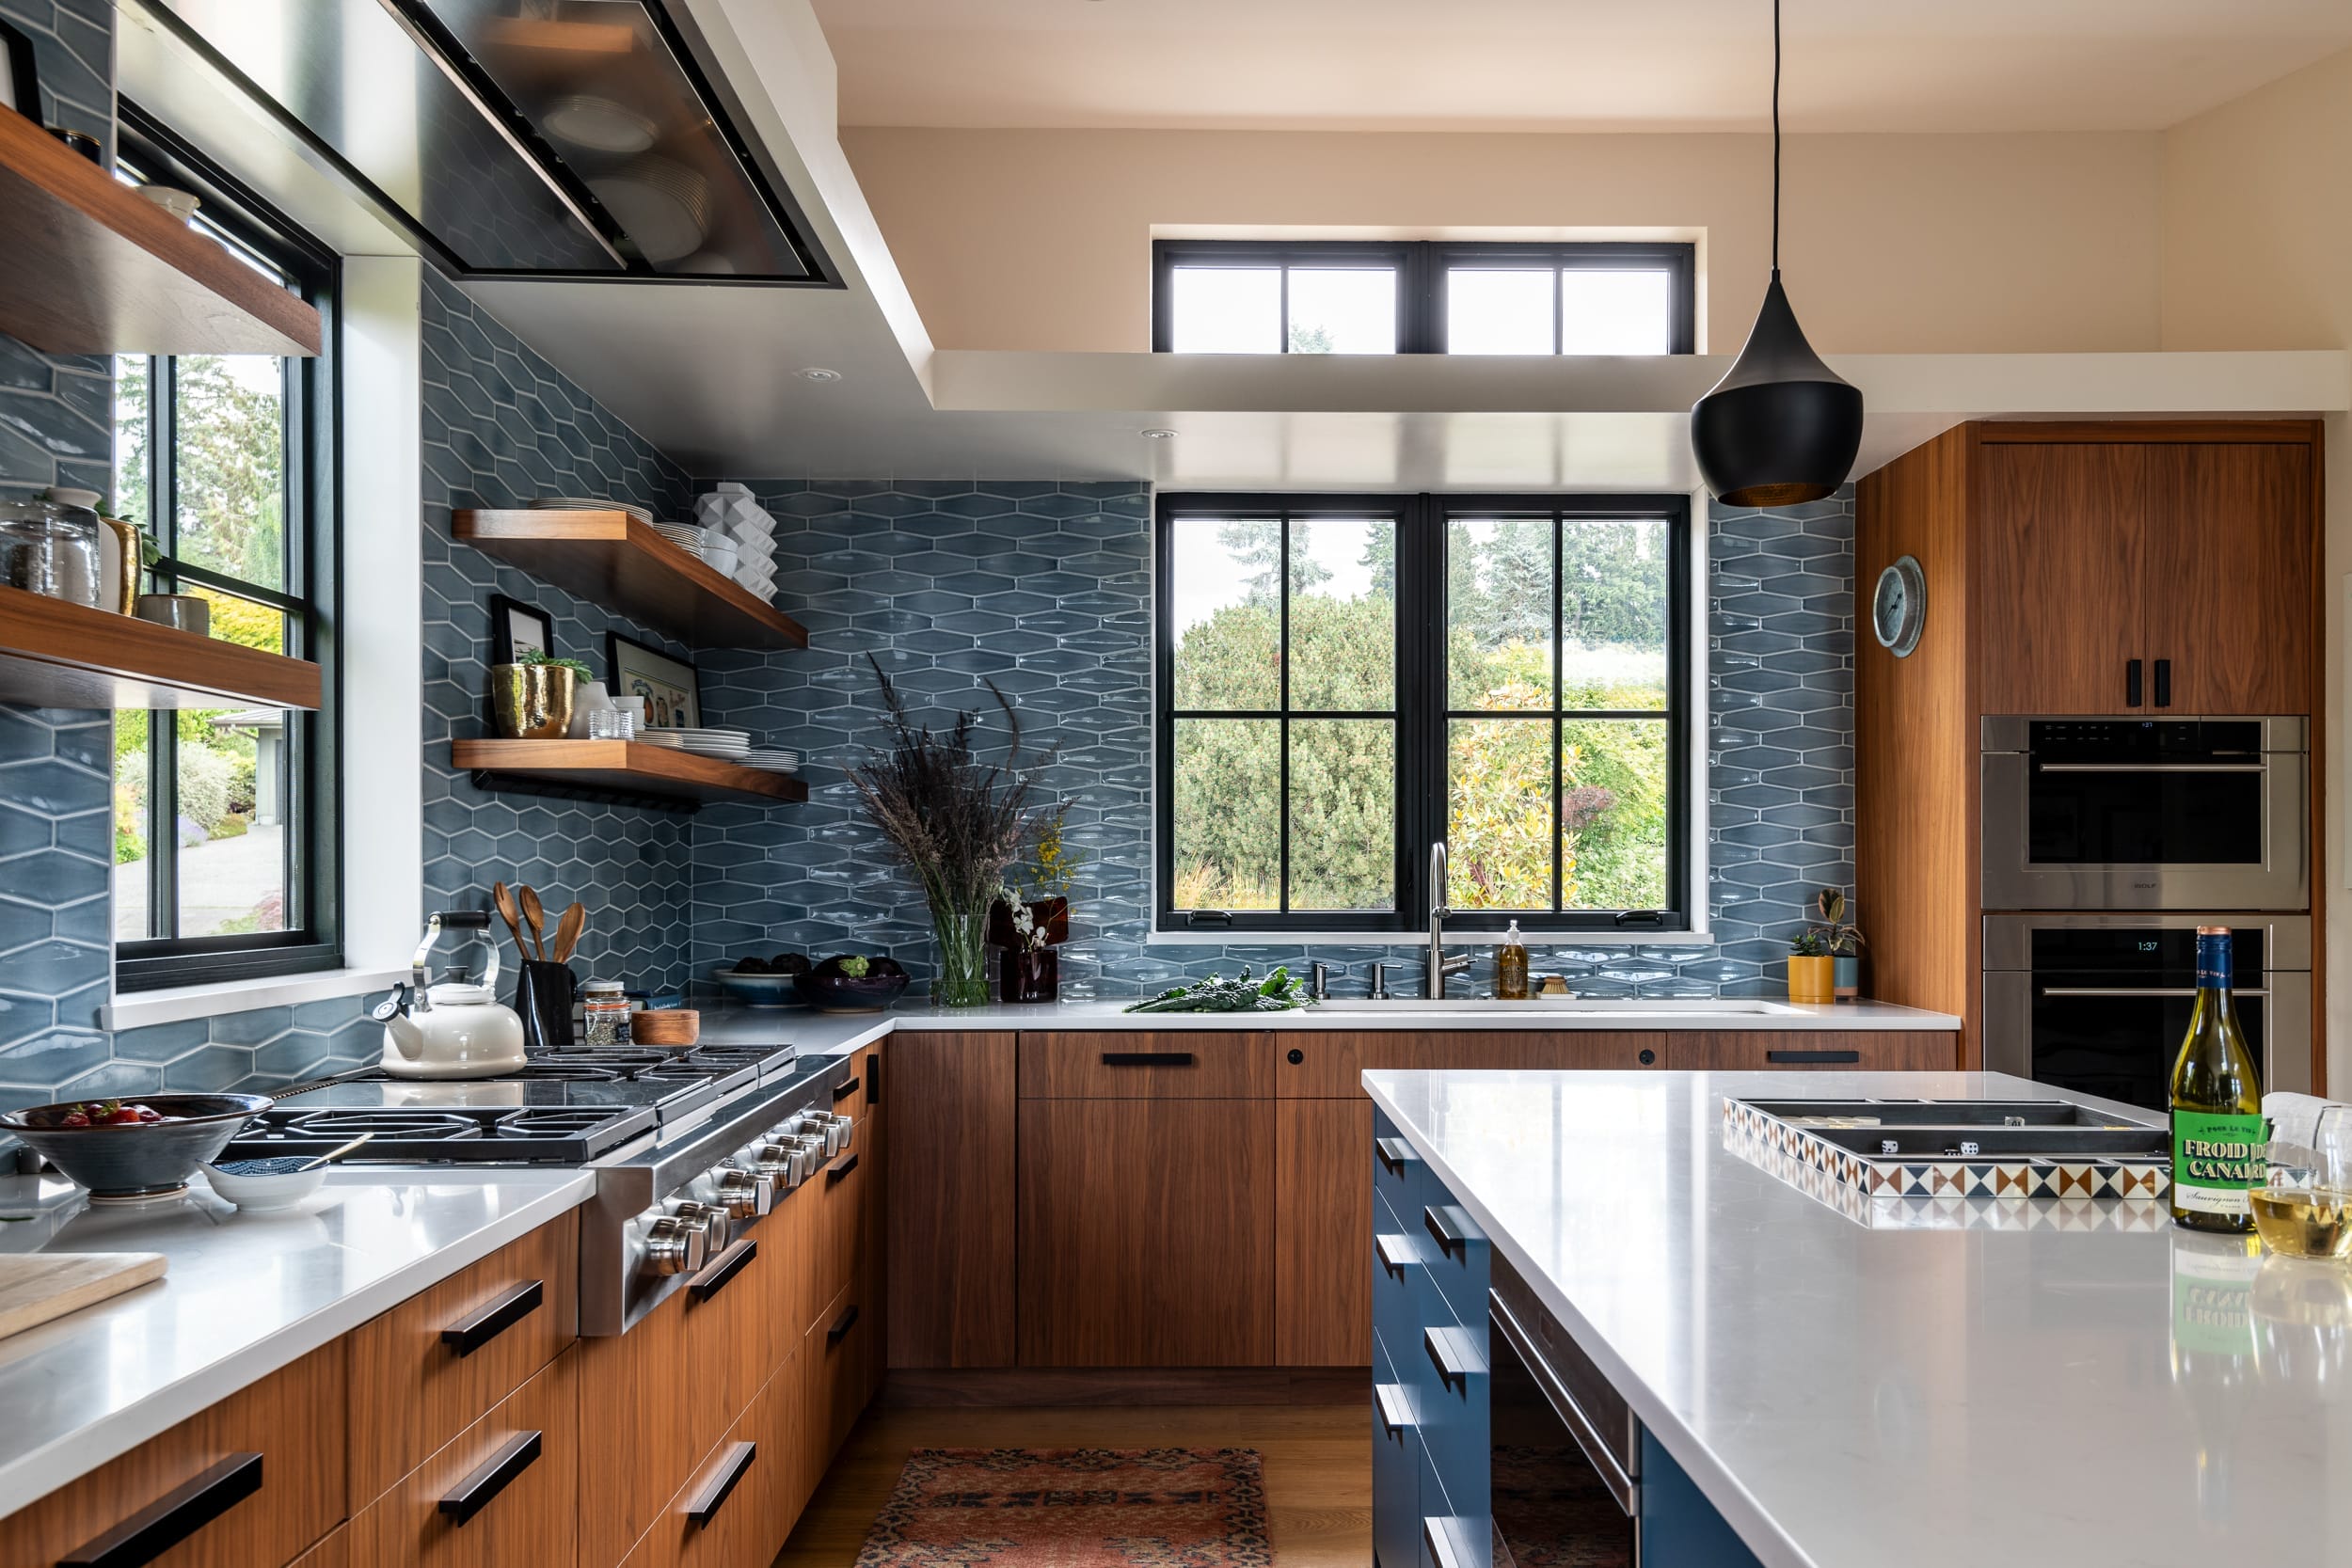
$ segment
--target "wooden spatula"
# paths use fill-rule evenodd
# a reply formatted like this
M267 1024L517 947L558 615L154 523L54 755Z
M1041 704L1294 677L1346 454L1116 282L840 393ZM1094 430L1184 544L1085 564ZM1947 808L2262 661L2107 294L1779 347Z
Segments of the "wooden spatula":
M546 962L547 955L544 938L545 928L544 909L536 893L529 884L519 885L516 893L522 914L531 933L537 958Z
M520 918L513 893L503 881L496 881L493 887L494 903L513 936L518 956L527 956L527 949L522 933Z
M569 962L584 929L586 911L583 904L576 901L567 907L560 917L552 947L553 960L558 963Z

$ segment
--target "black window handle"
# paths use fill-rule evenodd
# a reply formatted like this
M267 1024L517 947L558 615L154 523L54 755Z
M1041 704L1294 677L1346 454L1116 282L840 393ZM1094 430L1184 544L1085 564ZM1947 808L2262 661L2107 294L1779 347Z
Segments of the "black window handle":
M854 1303L846 1308L840 1319L827 1330L828 1346L836 1345L844 1339L857 1322L860 1314L860 1307Z
M1102 1064L1108 1067L1189 1067L1195 1064L1195 1054L1190 1052L1104 1052L1101 1057Z
M1476 1369L1462 1353L1454 1338L1456 1331L1451 1328L1423 1328L1423 1342L1425 1353L1439 1375L1443 1386L1449 1388L1458 1387L1465 1396L1468 1392L1470 1376Z
M58 1560L58 1568L135 1568L151 1562L262 1488L264 1457L259 1452L232 1453L121 1523Z
M2153 706L2168 707L2171 705L2171 660L2168 658L2157 658L2153 664Z
M852 1152L846 1161L829 1168L826 1172L826 1183L830 1187L844 1180L856 1168L859 1162L859 1156Z
M2141 706L2143 702L2143 690L2142 676L2143 662L2140 658L2135 657L2127 660L2126 673L2126 705L2132 707Z
M684 1513L697 1528L708 1526L743 1477L755 1458L756 1445L749 1440L736 1444L723 1463L720 1472L696 1498L689 1503Z
M438 1499L438 1511L459 1526L467 1524L540 1457L543 1449L543 1433L535 1430L511 1438L458 1483L457 1490Z
M1777 1064L1858 1064L1862 1058L1859 1050L1767 1050L1766 1062Z
M1434 1206L1425 1206L1423 1212L1424 1227L1438 1242L1442 1254L1450 1256L1458 1253L1464 1261L1468 1261L1468 1249L1470 1234L1452 1218L1451 1213Z
M734 1243L687 1283L687 1291L697 1301L707 1301L714 1296L739 1274L756 1257L757 1243L756 1239L746 1238Z
M1665 911L1653 910L1618 911L1613 918L1613 925L1621 928L1637 927L1662 927L1665 923Z
M544 1282L535 1279L525 1282L488 1305L473 1316L442 1329L440 1338L459 1358L468 1357L537 1309L544 1302Z
M1406 1163L1413 1157L1409 1144L1401 1137L1389 1137L1375 1140L1375 1154L1380 1164L1393 1175L1402 1177Z
M1197 927L1214 926L1231 927L1233 924L1233 916L1230 911L1202 910L1187 911L1184 918L1187 927Z
M1383 1268L1391 1277L1402 1280L1405 1276L1405 1270L1414 1259L1409 1238L1401 1234L1385 1234L1376 1238L1376 1254Z
M832 1100L835 1104L856 1094L862 1085L859 1078L854 1076L832 1089Z

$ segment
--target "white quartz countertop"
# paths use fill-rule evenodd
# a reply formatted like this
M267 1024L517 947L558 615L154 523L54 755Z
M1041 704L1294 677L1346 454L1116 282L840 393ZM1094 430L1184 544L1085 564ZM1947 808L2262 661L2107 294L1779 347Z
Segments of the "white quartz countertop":
M585 1171L519 1169L415 1180L407 1172L337 1172L303 1205L282 1213L244 1214L218 1199L198 1179L186 1197L163 1205L94 1209L62 1180L0 1179L0 1213L31 1217L0 1227L0 1269L12 1253L158 1251L168 1259L165 1278L0 1341L0 1518L286 1365L585 1201L594 1184Z
M1871 1001L1811 1006L1745 999L1670 1000L1395 1001L1375 1004L1343 999L1332 1004L1273 1013L1129 1013L1124 1002L1080 1002L947 1008L917 1004L870 1015L826 1015L797 1007L709 1009L703 1013L704 1038L781 1038L809 1053L852 1049L893 1032L1099 1031L1477 1030L1496 1029L1639 1031L1664 1030L1838 1032L1843 1031L1957 1031L1962 1022L1954 1016Z
M1719 1111L1723 1095L2056 1098L2056 1091L2009 1077L1973 1074L1411 1073L1366 1072L1367 1090L1759 1558L1775 1568L1983 1568L1983 1564L2137 1565L2352 1562L2352 1275L2334 1265L2249 1256L2247 1245L2155 1225L2084 1234L2046 1228L1868 1229L1725 1148Z

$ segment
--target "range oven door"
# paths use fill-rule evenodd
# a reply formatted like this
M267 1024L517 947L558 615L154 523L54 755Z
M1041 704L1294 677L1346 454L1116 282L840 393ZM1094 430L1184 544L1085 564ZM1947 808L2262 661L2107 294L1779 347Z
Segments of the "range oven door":
M2308 726L2304 719L2099 719L1986 718L1982 722L1982 907L1998 910L2306 910L2310 904Z
M1553 1563L1631 1568L1638 1561L1640 1429L1629 1406L1549 1317L1498 1253L1490 1291L1491 1494L1495 1568Z
M2158 1110L2167 1106L2169 1072L2186 1029L2195 995L2195 927L2225 924L2233 928L2238 1018L2261 1061L2265 1090L2309 1090L2312 1042L2310 921L2305 916L2066 914L1985 917L1984 1056L1986 1069L2017 1074L2049 1085Z

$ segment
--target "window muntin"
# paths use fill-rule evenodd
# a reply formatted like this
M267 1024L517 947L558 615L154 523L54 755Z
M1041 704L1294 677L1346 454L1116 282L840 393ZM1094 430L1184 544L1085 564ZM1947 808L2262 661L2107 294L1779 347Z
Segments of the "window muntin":
M1163 929L1399 930L1422 928L1427 910L1422 872L1432 838L1449 840L1456 926L1477 928L1517 917L1534 929L1686 928L1687 505L1680 498L1167 498L1161 503L1159 925Z
M1451 353L1494 355L1657 355L1694 351L1694 247L1687 244L1205 241L1155 241L1154 349L1179 353Z

